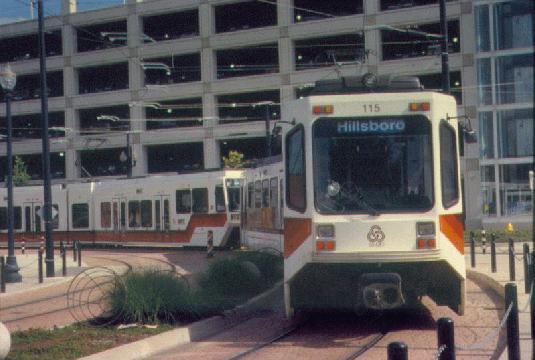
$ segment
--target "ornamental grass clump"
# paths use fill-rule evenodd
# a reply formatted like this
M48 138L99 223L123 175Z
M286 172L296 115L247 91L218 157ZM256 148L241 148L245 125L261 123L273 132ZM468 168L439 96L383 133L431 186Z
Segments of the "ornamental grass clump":
M144 270L130 272L117 280L118 284L110 294L110 303L113 315L118 321L127 322L152 323L160 322L171 323L182 321L189 321L199 317L198 307L186 282L171 272L167 272L155 269L142 269Z

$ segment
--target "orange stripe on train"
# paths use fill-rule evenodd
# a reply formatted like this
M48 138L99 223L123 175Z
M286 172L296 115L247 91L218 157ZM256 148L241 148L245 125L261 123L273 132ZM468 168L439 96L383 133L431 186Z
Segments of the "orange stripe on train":
M312 223L311 219L295 218L284 218L284 257L287 258L296 250L302 245L311 234L312 227Z
M457 249L461 254L464 254L464 224L457 213L452 215L440 215L439 218L440 226L440 230Z
M60 231L53 231L53 237L54 241L62 241L79 240L83 242L105 242L109 241L116 242L134 242L138 241L145 242L189 243L191 240L194 230L199 227L223 227L227 221L227 214L193 214L186 229L182 231L176 230L171 230L168 232L159 232L152 230L145 231L141 230L129 230L124 232L104 231L72 231L68 232ZM42 234L37 234L17 233L15 236L17 242L24 240L27 242L39 242ZM7 234L0 234L0 241L7 241Z

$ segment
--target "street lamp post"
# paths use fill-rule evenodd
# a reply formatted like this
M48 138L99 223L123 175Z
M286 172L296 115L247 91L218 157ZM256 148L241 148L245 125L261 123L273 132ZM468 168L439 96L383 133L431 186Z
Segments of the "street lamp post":
M271 157L272 153L271 144L271 133L270 129L271 113L270 114L271 108L269 107L275 103L272 101L262 101L257 103L253 104L253 107L258 106L264 106L265 108L265 130L266 152L266 157Z
M5 93L6 107L7 135L7 147L8 173L7 177L8 199L7 215L8 219L8 253L5 270L6 274L5 276L6 282L10 283L21 282L23 277L18 273L19 269L14 251L14 220L13 197L13 166L12 143L12 131L11 102L11 93L16 84L16 74L13 72L8 64L0 72L0 84Z

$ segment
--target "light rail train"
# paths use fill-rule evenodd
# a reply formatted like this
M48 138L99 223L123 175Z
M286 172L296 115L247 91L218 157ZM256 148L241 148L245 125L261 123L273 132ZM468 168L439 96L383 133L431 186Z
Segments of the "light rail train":
M375 80L367 76L318 82L312 95L292 102L288 106L289 115L284 121L293 124L283 134L283 164L259 169L246 175L244 188L246 201L242 203L242 242L251 247L276 247L279 243L284 254L284 290L287 315L291 316L297 309L356 308L392 309L417 303L422 296L430 296L438 305L446 305L461 315L465 310L465 272L459 149L458 135L461 127L456 114L456 103L452 96L423 90L417 77L384 77ZM277 204L274 199L284 193L285 201ZM275 185L281 174L285 185Z
M86 243L126 245L137 244L155 245L206 246L209 230L216 246L223 246L229 241L237 241L239 237L240 213L240 183L244 173L240 169L165 176L153 176L141 178L109 180L73 184L57 185L52 186L52 219L54 241L62 241L79 240ZM44 231L43 210L43 186L14 187L14 224L16 241L39 241ZM7 192L4 187L0 192L0 241L7 241Z

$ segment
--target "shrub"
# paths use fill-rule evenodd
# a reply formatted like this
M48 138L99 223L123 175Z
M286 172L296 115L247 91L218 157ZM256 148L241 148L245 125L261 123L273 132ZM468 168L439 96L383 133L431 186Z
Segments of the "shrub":
M173 323L182 320L190 320L199 317L199 310L189 289L184 281L171 272L165 272L155 269L144 269L140 271L129 272L118 280L118 284L110 294L110 303L113 315L123 322L136 322L147 323L162 322Z

